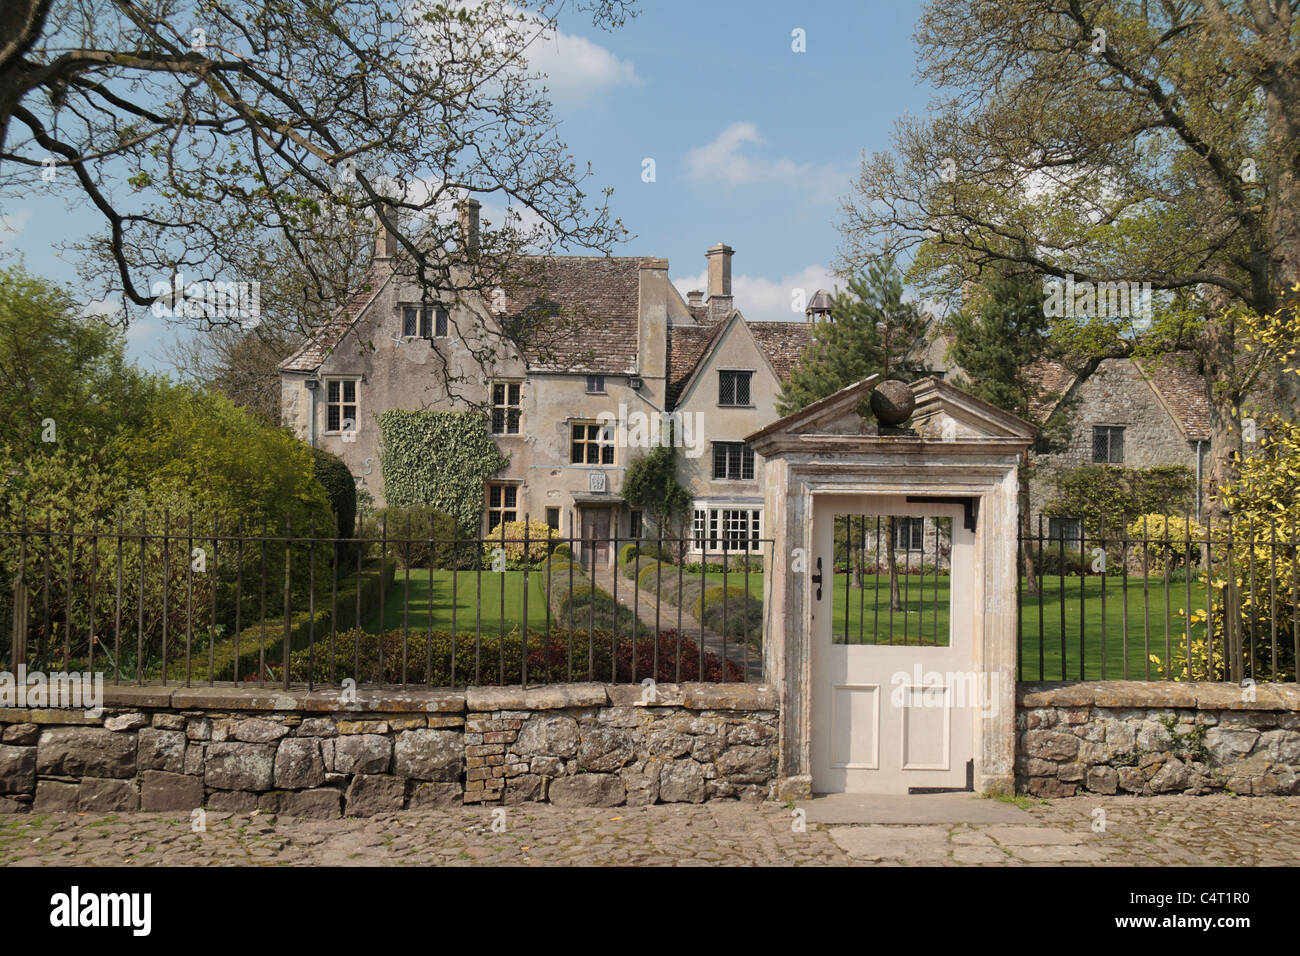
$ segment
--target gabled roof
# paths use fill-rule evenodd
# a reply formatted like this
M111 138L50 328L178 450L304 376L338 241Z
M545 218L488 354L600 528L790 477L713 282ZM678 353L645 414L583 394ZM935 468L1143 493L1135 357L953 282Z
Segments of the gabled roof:
M1190 366L1189 356L1175 352L1161 360L1145 361L1136 363L1186 439L1190 441L1210 440L1209 404L1204 381Z
M542 307L559 321L560 327L544 348L530 349L525 356L531 368L634 375L638 370L639 273L643 260L638 257L535 256L530 263L536 270L527 289L506 290L507 311L510 316L523 315L528 308Z
M811 340L812 326L805 322L785 322L747 321L739 311L734 311L717 324L697 326L675 325L669 327L669 350L667 402L669 409L673 407L701 368L707 364L710 355L733 322L743 325L751 334L760 352L766 358L779 382L784 383L797 365L801 353Z
M528 258L524 266L528 274L526 287L506 290L506 316L523 318L530 309L541 309L557 324L556 333L524 355L532 368L632 375L637 367L640 257L602 257L548 256ZM312 338L279 367L284 371L310 372L318 368L395 276L391 263L377 260L367 273L365 286L313 334Z
M856 409L872 390L880 379L880 375L872 375L783 417L747 437L746 441L752 444L758 439L780 432L800 432L811 433L828 426L837 419Z
M300 372L314 372L332 352L368 306L380 293L392 278L391 270L379 268L377 263L372 263L366 274L359 290L319 328L302 346L279 365L281 371Z
M1171 353L1158 359L1115 359L1106 361L1131 361L1186 440L1209 440L1209 404L1202 379L1191 367L1190 357L1184 353ZM1038 384L1043 395L1033 411L1043 421L1054 412L1073 387L1080 383L1075 373L1056 361L1042 360L1029 367L1026 371Z

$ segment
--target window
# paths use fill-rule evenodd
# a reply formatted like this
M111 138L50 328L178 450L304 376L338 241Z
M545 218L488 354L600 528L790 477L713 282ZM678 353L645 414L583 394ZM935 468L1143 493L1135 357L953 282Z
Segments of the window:
M499 435L516 434L520 433L521 407L521 385L517 383L494 383L492 387L492 433Z
M355 432L357 419L357 381L353 379L326 379L326 432Z
M696 508L693 513L693 534L696 551L721 551L756 550L760 548L761 526L761 510L749 508Z
M614 438L612 425L593 423L574 423L571 427L571 464L603 464L610 465L614 464Z
M917 517L903 517L894 519L894 546L896 550L910 550L919 551L923 549L924 535L924 519Z
M1067 543L1073 543L1077 546L1080 539L1080 519L1068 518L1049 517L1048 526L1048 542L1059 542L1063 540Z
M502 483L488 482L487 487L487 513L489 534L504 522L511 522L517 520L517 486Z
M560 529L560 508L556 507L547 507L545 510L546 523L548 528L558 532Z
M1123 464L1124 458L1124 428L1115 426L1093 426L1093 463Z
M753 373L748 371L719 371L719 399L718 404L722 406L749 406L751 402L751 391L750 386Z
M586 392L590 394L601 394L606 393L604 375L588 375L586 378Z
M435 337L444 337L448 335L449 314L446 310L429 307L420 307L408 306L403 308L402 331L403 336L428 338Z
M629 535L633 540L642 538L644 533L642 511L633 509L630 513L629 524Z
M744 442L713 442L713 479L753 480L754 476L754 451Z

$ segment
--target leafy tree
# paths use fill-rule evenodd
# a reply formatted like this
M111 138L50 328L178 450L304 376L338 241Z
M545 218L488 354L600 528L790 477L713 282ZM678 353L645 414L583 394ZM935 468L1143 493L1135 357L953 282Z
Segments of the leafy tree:
M913 303L905 300L902 276L891 258L871 262L862 274L850 279L847 292L834 295L830 319L815 326L812 343L805 349L777 399L778 412L788 414L877 373L882 379L913 380L925 370L919 356L926 343L931 321ZM895 518L885 519L889 543L885 548L890 577L891 604L897 611L902 609L895 549Z
M645 455L634 460L630 463L624 476L621 490L624 498L632 507L642 510L651 525L663 529L674 528L680 536L693 501L689 490L677 482L677 455L671 445L656 445Z
M1080 314L1054 323L1064 343L1093 364L1104 356L1194 351L1210 404L1212 484L1226 485L1242 445L1236 417L1257 376L1273 369L1240 348L1236 312L1243 307L1264 315L1295 299L1287 290L1300 276L1300 90L1294 80L1300 40L1293 0L1262 3L1228 0L1152 3L1135 0L958 0L928 3L916 29L922 76L940 91L929 116L899 121L892 151L864 158L841 225L847 264L914 248L916 279L951 294L992 266L1010 265L1047 276L1091 282L1148 282L1166 297L1149 328L1125 315ZM1295 415L1300 387L1276 375L1284 403ZM1295 339L1294 311L1287 321Z
M1052 405L1035 367L1052 354L1049 321L1044 312L1040 285L1032 275L994 275L983 286L973 286L966 307L950 316L944 324L950 339L949 357L962 371L952 380L958 386L1032 424L1049 447L1067 434L1071 409ZM1025 572L1035 594L1038 582L1030 543L1030 483L1034 473L1033 458L1028 450L1022 455L1019 470L1019 509L1024 549ZM1049 417L1047 410L1055 407L1057 412Z
M930 323L913 302L904 301L902 277L892 260L872 261L863 273L848 281L848 289L833 296L830 320L815 325L812 341L783 387L776 406L781 415L788 414L874 374L906 381L916 378L925 369L917 357L924 346Z
M140 399L146 387L142 377L125 362L123 335L95 317L81 317L68 293L54 284L26 272L20 265L0 270L0 409L0 445L7 445L20 457L50 450L52 446L87 451L102 447L105 440L140 419Z
M555 29L564 0L482 0L473 4L344 0L259 4L228 0L142 5L134 0L13 0L0 15L0 195L23 196L38 192L87 201L104 226L88 247L82 275L135 305L184 310L184 318L209 327L241 321L193 299L181 304L154 284L274 280L270 245L295 259L314 298L337 303L354 277L332 268L339 256L319 255L322 245L334 245L343 259L357 243L369 246L376 219L391 232L415 283L440 305L487 298L517 272L527 254L576 247L608 252L626 233L608 211L608 189L591 201L587 178L560 140L545 88L528 65L528 46ZM473 194L492 197L506 212L482 223L476 244L462 241L451 207ZM618 27L632 11L629 0L580 0L570 5L602 27Z

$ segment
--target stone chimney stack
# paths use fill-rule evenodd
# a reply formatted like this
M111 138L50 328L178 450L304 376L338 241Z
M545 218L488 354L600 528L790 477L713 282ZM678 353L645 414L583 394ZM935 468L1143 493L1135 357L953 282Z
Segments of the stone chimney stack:
M693 310L698 309L703 307L703 292L699 290L692 290L687 293L687 302L689 307Z
M470 197L457 203L457 210L460 240L464 250L477 250L479 244L480 202Z
M376 235L375 258L390 258L397 253L398 245L396 237L390 229L386 227L379 217L379 211L382 207L382 213L390 222L395 224L397 219L396 209L392 205L385 204L381 207L376 207Z
M732 294L732 274L731 261L735 250L720 241L706 251L708 265L708 319L714 322L721 320L733 308L734 298Z

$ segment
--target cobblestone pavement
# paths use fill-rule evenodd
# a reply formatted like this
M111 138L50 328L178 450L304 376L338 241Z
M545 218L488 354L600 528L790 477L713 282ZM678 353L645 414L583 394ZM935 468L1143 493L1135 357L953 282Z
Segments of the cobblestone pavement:
M408 811L364 819L308 820L262 814L206 813L206 832L192 832L189 814L29 814L0 817L0 863L7 865L621 865L1182 865L1294 865L1300 858L1300 797L1090 797L1026 804L1032 823L899 826L808 825L805 833L795 832L788 806L727 803L580 810L540 805L505 808L504 831L494 832L492 809ZM1092 829L1103 821L1095 810L1104 810L1104 833Z

